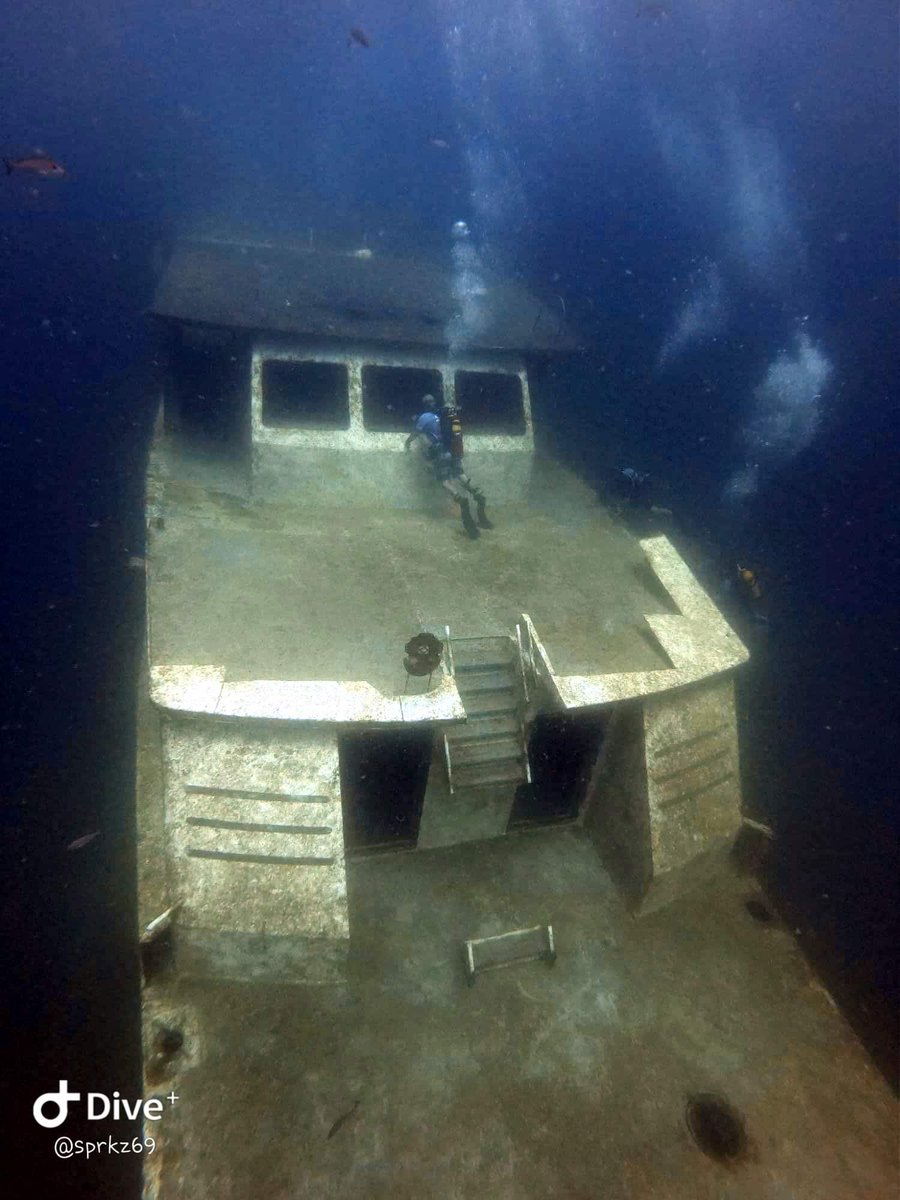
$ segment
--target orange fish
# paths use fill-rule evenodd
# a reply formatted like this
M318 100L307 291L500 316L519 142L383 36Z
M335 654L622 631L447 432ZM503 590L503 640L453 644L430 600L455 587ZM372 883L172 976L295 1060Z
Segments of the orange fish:
M8 175L16 171L26 172L43 177L66 175L64 167L46 155L36 154L17 159L2 158Z

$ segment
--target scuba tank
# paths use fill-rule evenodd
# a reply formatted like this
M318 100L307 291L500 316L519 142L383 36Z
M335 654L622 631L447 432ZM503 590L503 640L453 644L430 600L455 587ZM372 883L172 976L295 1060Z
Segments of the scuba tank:
M458 460L462 458L464 453L461 416L460 410L454 406L445 406L441 412L441 434L444 447L451 457Z

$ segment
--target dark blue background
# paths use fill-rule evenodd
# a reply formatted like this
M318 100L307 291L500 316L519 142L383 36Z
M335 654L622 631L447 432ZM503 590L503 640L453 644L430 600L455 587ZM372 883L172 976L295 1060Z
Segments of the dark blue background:
M897 581L896 34L893 4L672 2L667 20L638 16L638 3L560 0L503 6L481 0L434 0L420 4L98 0L90 6L5 4L0 136L7 156L40 147L67 165L66 179L0 178L0 449L3 485L2 729L3 973L7 995L5 1088L15 1122L3 1125L3 1158L21 1178L18 1196L53 1173L49 1136L30 1121L31 1100L62 1077L86 1088L138 1095L139 984L134 947L133 707L143 591L127 557L142 551L141 476L156 400L154 346L142 313L152 294L154 246L183 232L235 230L313 236L346 246L448 255L451 221L467 219L482 259L558 297L584 336L585 352L557 369L558 402L546 413L563 453L599 484L623 464L648 469L676 512L676 542L702 547L707 580L736 621L744 622L728 584L738 559L764 571L773 623L768 634L742 623L755 655L740 684L747 809L778 829L774 874L781 905L882 1067L895 1072L896 777ZM782 452L746 505L727 506L722 488L747 456L741 431L772 361L795 350L801 327L830 365L817 437L797 453ZM656 371L660 350L703 262L717 263L726 304L719 328ZM55 1177L58 1194L129 1195L137 1164L69 1165ZM372 47L347 46L352 25L366 29ZM84 850L67 852L71 839L100 830Z

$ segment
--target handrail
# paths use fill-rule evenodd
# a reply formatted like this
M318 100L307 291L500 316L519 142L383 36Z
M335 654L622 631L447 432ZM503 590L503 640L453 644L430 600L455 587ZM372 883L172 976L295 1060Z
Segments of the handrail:
M524 697L526 704L529 702L529 694L526 673L520 623L517 623L515 627L516 631L516 639L518 655L519 667L522 679Z
M474 635L454 636L454 640L458 642L474 640L475 641L485 641L511 639L511 635L507 634L482 634L480 635Z
M449 794L453 795L454 791L452 777L452 769L448 738L445 730L442 736ZM446 637L447 647L447 655L449 670L451 678L455 676L455 670L452 651L452 641L450 627L448 623L444 628Z
M446 732L442 734L444 750L449 794L454 794L452 778L452 772L449 745Z
M516 622L516 638L525 704L529 704L529 695L521 629L520 624ZM529 785L532 781L532 777L529 758L526 731L524 719L520 718L519 723L526 780Z
M529 669L534 680L538 678L534 658L534 646L530 621L525 624L525 631L527 642L527 649L526 656Z
M527 613L522 613L522 620L526 632L529 651L529 660L533 678L536 682L540 677L538 667L539 661L542 670L553 680L553 670L544 650L536 636L533 623Z

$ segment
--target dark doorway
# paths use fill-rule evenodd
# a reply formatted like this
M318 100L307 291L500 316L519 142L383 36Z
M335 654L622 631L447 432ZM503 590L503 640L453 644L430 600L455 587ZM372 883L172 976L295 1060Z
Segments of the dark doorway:
M553 823L577 818L603 738L603 725L598 717L575 717L565 714L540 714L532 724L528 741L528 753L533 781L518 788L509 823L509 828Z
M248 450L250 441L249 352L245 337L227 330L186 326L173 330L169 345L169 370L166 390L167 420L176 427L183 443L222 456L240 456Z
M417 841L419 824L431 759L433 734L430 729L416 731L381 731L347 734L338 741L345 839L347 853L414 847Z

